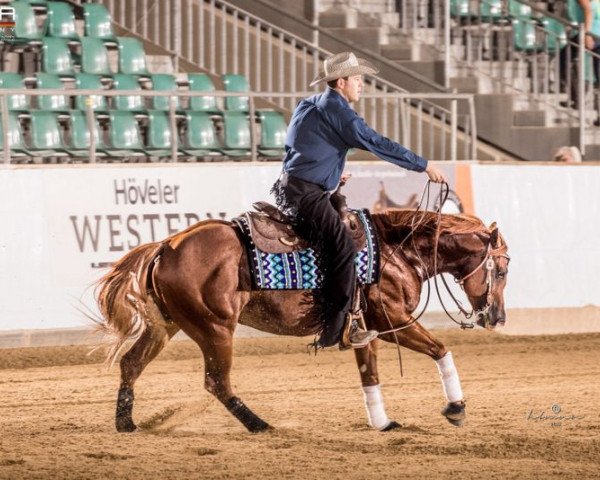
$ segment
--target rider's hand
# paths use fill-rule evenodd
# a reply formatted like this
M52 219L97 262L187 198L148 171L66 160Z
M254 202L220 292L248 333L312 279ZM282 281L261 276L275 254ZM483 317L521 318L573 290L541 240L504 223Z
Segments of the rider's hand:
M352 174L350 173L345 173L341 175L340 184L340 186L342 186L351 178Z
M428 165L425 171L429 177L430 180L435 183L443 183L443 182L447 183L447 179L444 173L439 169L434 166L430 163L428 163Z
M590 35L586 35L585 38L585 47L589 50L593 50L595 46L595 42L594 38Z

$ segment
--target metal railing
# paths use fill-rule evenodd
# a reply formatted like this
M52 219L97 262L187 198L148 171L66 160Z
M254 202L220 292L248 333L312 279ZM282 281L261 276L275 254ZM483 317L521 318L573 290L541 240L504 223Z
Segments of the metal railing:
M417 41L427 44L450 57L446 64L446 78L477 76L479 93L513 93L518 95L521 108L545 110L547 116L546 125L551 126L565 126L579 128L579 148L584 154L586 140L595 126L600 124L598 90L593 90L595 66L600 60L600 56L586 49L581 28L527 0L518 2L531 15L521 15L515 8L519 4L505 0L472 0L468 2L454 2L451 9L449 0L442 2L435 0L401 0L401 31Z
M332 54L327 50L223 0L99 0L111 11L114 22L124 29L164 48L174 58L175 70L180 61L185 61L214 75L229 73L242 74L249 80L252 90L274 92L280 95L267 97L279 108L291 112L295 106L298 97L284 94L298 90L306 90L310 82L317 74L324 58ZM364 76L369 93L409 93L392 82L371 76ZM437 111L436 97L427 98L421 97L423 111ZM392 117L395 106L389 102L381 102L379 108L383 108L382 117Z
M400 92L374 93L366 92L357 105L357 112L363 116L369 125L384 135L429 159L450 160L475 159L477 150L477 135L473 95L464 94L412 94ZM171 161L176 161L180 151L180 125L186 121L177 113L186 107L190 97L248 97L249 103L248 115L251 120L249 157L253 160L258 159L259 133L256 119L257 101L264 103L264 98L291 100L296 103L300 98L314 94L314 92L227 92L223 91L205 92L178 91L174 92L143 90L113 90L1 89L0 94L0 108L3 137L3 163L11 163L11 146L15 146L15 140L10 136L9 114L18 115L8 111L8 99L10 95L86 97L87 132L91 140L87 154L91 163L97 159L95 131L96 116L103 116L98 112L94 112L92 97L103 96L108 98L132 96L145 98L160 97L169 97L170 138L178 141L171 141ZM448 103L448 109L430 102ZM177 107L175 99L179 99L182 107ZM23 119L27 120L28 114L22 114ZM220 116L216 113L215 117L219 122ZM103 129L101 135L108 135ZM35 157L35 150L30 154Z

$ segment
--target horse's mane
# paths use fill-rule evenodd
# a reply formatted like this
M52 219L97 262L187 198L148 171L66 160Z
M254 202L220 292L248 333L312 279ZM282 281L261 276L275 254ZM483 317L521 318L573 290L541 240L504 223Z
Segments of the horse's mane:
M409 231L416 227L414 231L421 232L435 232L438 227L438 218L440 222L440 234L453 234L488 233L489 231L480 219L472 215L464 214L442 214L440 217L437 212L423 211L415 212L415 210L397 209L390 209L383 212L372 214L373 219L378 222L385 231Z

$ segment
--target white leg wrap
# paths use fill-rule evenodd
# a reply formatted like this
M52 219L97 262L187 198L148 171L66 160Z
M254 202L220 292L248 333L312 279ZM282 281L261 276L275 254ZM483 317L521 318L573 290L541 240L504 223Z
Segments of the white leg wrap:
M463 400L463 395L458 374L455 366L451 352L447 352L442 358L436 361L443 387L444 392L448 402L455 402Z
M372 386L362 386L369 425L374 428L381 430L389 425L390 421L386 414L380 385L376 385Z

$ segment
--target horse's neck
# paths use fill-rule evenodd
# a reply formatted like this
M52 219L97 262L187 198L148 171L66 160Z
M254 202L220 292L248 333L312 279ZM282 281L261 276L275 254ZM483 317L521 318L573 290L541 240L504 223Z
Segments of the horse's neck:
M448 273L456 277L461 277L472 261L474 256L478 256L479 250L483 251L483 247L476 234L474 233L462 236L466 240L462 243L454 241L450 235L442 234L439 239L437 249L437 264L435 261L435 234L417 237L415 241L410 243L405 251L405 255L414 258L413 265L418 270L426 270L421 273L422 278L431 277L438 273Z

